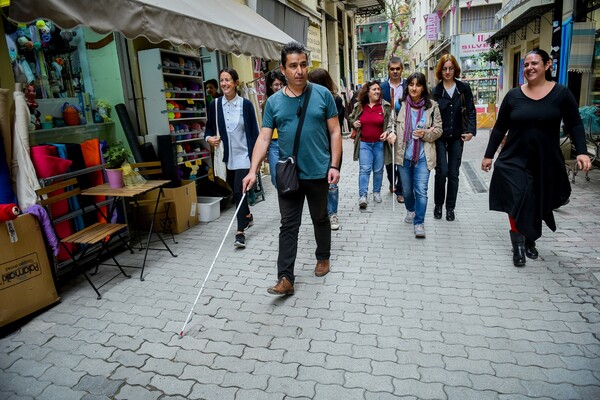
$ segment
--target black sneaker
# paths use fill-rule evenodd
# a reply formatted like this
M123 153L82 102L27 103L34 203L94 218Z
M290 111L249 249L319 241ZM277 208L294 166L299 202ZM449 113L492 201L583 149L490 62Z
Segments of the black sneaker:
M246 224L244 230L246 230L252 226L253 224L253 216L254 215L250 214L250 217L246 217Z
M235 239L234 246L238 248L245 248L246 246L245 239L245 235L242 233L238 233L237 235L236 233Z

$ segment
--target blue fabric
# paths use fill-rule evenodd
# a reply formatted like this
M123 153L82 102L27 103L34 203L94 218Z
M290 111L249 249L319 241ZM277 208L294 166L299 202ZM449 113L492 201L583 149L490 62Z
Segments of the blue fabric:
M563 22L562 26L562 30L561 39L562 47L560 55L559 70L558 83L565 85L569 84L568 83L568 71L569 57L571 45L571 41L573 29L573 20L572 16Z
M272 185L276 187L276 166L279 159L279 146L278 141L279 140L275 139L270 142L268 153L269 153L268 159L269 157L269 167Z
M399 166L403 188L403 193L405 201L405 206L408 211L415 212L413 225L423 224L426 212L427 204L427 199L428 183L430 172L427 167L427 163L425 157L421 157L416 164L411 160L405 159L403 165Z
M8 164L3 140L0 137L0 204L6 204L15 203L15 195L13 191L11 182L10 171Z
M338 113L334 98L328 89L320 85L312 84L312 92L307 109L299 145L297 162L300 179L322 179L326 177L329 169L330 159L330 136L326 121L332 118L337 118ZM268 98L263 119L263 127L278 130L280 158L285 159L293 154L294 140L299 119L298 112L303 103L305 94L295 98L286 96L283 89Z
M329 186L328 197L328 203L327 207L328 211L328 216L330 216L334 214L337 214L338 210L339 196L339 189L337 184L330 184Z
M359 196L367 196L368 192L368 186L371 172L373 172L373 193L380 193L382 184L384 163L383 142L379 141L380 142L360 142L359 167Z

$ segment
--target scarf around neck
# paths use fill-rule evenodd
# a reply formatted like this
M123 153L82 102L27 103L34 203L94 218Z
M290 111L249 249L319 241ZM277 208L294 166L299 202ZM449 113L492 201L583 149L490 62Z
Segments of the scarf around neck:
M413 108L418 109L417 118L416 117L417 125L420 120L425 110L425 99L423 98L417 102L413 102L409 95L406 98L406 104L405 125L403 139L407 146L412 143L413 149L412 157L412 161L416 163L418 161L420 152L420 140L412 137L413 130L414 130L412 122L411 109Z

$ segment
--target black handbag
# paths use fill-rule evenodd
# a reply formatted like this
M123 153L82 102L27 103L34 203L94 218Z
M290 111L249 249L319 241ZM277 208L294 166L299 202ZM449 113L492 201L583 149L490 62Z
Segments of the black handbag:
M276 165L276 183L279 194L283 196L294 194L299 190L299 184L297 160L297 156L300 136L308 104L312 89L312 84L307 82L306 95L302 108L299 111L299 120L297 128L292 156L279 160Z

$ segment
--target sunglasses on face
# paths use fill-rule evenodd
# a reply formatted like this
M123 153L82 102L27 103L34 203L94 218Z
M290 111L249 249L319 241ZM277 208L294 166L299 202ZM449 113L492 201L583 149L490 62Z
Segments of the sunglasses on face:
M395 68L389 68L390 71L399 71L403 68L397 67Z

